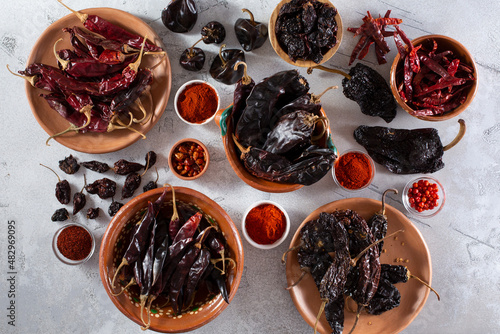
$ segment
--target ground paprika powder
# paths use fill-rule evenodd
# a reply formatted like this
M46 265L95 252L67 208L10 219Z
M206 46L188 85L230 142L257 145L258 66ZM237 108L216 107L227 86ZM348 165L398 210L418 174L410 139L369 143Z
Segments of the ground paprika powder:
M335 164L335 177L339 184L345 188L353 190L362 188L370 183L373 173L373 169L369 159L366 155L360 152L349 152L342 155Z
M252 240L259 244L267 245L275 242L282 237L286 227L286 219L283 212L273 204L262 204L250 210L245 220L245 226L248 234Z
M204 83L193 83L195 84L188 85L180 94L177 101L177 105L178 111L181 117L188 122L193 123L202 123L216 113L218 105L218 99L215 89Z
M79 261L84 259L88 256L91 251L92 247L92 238L88 231L81 227L73 225L63 229L60 233L57 239L57 247L61 254L68 259L75 261Z

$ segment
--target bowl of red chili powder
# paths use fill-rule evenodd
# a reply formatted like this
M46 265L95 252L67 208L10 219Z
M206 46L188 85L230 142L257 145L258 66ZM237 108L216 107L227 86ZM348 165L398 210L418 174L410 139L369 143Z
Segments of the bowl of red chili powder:
M95 239L92 233L84 226L77 224L67 224L59 229L55 234L53 240L53 250L57 258L62 262L69 265L75 265L84 263L92 257L95 247Z
M262 249L270 249L278 246L285 240L288 235L290 228L289 216L281 205L273 201L263 200L255 203L247 209L243 216L242 225L242 232L247 241L254 247Z
M215 114L219 108L220 100L219 95L214 86L203 80L191 80L182 85L177 92L174 99L174 107L179 118L188 124L193 125L200 125L208 123L214 118Z
M366 188L373 180L375 173L375 166L373 161L370 156L362 152L353 150L349 150L342 154L336 161L332 172L335 182L342 188L349 191L354 191Z

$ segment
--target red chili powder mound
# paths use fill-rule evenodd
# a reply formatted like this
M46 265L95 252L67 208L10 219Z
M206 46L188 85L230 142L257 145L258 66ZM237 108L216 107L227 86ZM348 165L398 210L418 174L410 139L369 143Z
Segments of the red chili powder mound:
M178 96L177 106L179 113L183 119L191 123L202 123L213 115L214 115L217 110L218 102L218 98L214 89L205 83L196 83L186 87L184 91Z
M248 234L252 240L259 244L271 244L280 239L284 232L286 227L286 219L282 211L272 204L262 204L250 210L246 217L245 224Z
M71 226L62 230L57 239L57 247L63 256L71 260L78 261L86 258L89 254L91 250L92 244L92 239L90 235L84 228L77 226Z
M356 152L350 152L341 156L335 166L335 175L338 182L344 187L348 189L359 189L369 183L373 172L371 165L367 157L363 154Z

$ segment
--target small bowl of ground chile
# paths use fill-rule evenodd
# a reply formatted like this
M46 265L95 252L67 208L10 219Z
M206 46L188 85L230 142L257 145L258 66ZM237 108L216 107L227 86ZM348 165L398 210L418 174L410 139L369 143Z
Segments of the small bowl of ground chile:
M210 161L210 159L207 147L201 141L191 138L185 138L174 144L169 154L168 164L174 175L184 180L193 180L198 178L205 173Z
M288 215L282 206L274 202L265 200L267 201L260 201L255 203L247 209L243 216L242 225L242 232L247 241L254 247L262 249L269 249L279 246L286 238L290 229L290 223Z
M56 257L64 263L70 265L82 264L92 257L95 247L95 239L93 235L86 227L76 224L67 224L59 229L54 236L52 246Z
M354 191L366 188L373 180L375 173L375 167L373 161L370 156L362 152L353 150L349 150L342 154L336 161L332 172L335 182L342 188L349 191Z
M200 125L208 123L214 118L215 114L219 108L220 100L219 96L215 88L210 84L202 80L193 80L187 82L180 87L177 92L174 99L174 106L177 114L185 123L192 125Z

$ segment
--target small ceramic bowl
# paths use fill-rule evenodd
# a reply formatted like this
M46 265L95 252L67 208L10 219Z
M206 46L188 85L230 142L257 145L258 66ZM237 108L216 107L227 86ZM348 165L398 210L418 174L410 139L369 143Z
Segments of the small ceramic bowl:
M194 180L202 176L206 171L208 167L210 161L210 157L209 152L207 148L201 141L191 138L187 138L180 140L173 145L169 153L168 163L170 169L174 175L183 180ZM191 176L182 175L176 168L175 157L175 153L177 153L177 148L186 143L194 143L200 145L204 152L205 165L198 174ZM194 160L194 165L197 169L199 166Z
M458 57L460 61L472 67L475 80L470 87L468 87L467 97L464 103L460 105L456 108L450 111L440 115L422 116L418 116L414 115L414 110L407 104L402 99L398 92L398 87L403 79L402 76L402 70L403 66L399 52L396 56L391 67L390 76L390 86L393 94L398 104L408 113L413 116L422 120L431 121L443 121L455 117L464 111L472 102L476 94L478 86L477 79L477 68L474 60L470 52L459 42L449 37L441 35L426 35L412 40L413 46L424 45L429 46L426 48L432 48L433 40L437 42L438 48L436 52L437 53L449 50L453 52L453 57Z
M343 153L339 157L339 158L335 161L334 168L332 168L332 175L335 182L339 187L347 191L353 192L358 191L364 189L370 185L375 175L375 166L372 158L367 154L363 152L355 150L348 150ZM342 157L349 153L357 153L362 155L368 159L371 169L371 175L369 181L363 186L359 188L355 189L351 189L344 186L340 183L336 176L335 170L337 167Z
M438 180L433 177L429 176L421 177L412 180L407 183L403 191L402 196L404 206L408 213L414 216L422 218L429 218L434 216L439 213L444 205L446 198L444 188ZM438 201L438 205L434 209L430 210L425 210L419 213L415 208L411 207L410 200L408 193L412 187L414 183L418 183L420 180L427 181L432 184L437 184L438 194L439 198Z
M340 46L343 34L342 20L339 13L335 16L335 20L338 28L336 33L337 43L328 51L323 55L323 58L320 63L316 63L311 60L307 60L297 59L295 62L291 60L287 53L282 49L277 39L275 27L277 18L280 10L282 6L286 3L290 2L290 0L282 0L275 8L272 13L269 22L269 36L270 42L273 48L278 55L284 60L288 63L296 66L303 67L313 67L324 63L327 61L336 53ZM325 3L334 8L335 8L331 2L327 0L317 0L324 3Z
M95 240L94 236L88 228L82 225L74 223L70 223L63 226L57 230L53 238L52 246L54 253L59 260L64 263L70 265L77 265L82 264L88 261L92 256L94 252L95 248ZM72 226L76 226L82 228L90 235L91 239L91 246L89 254L83 259L79 260L73 260L66 257L61 253L57 245L58 238L63 230Z
M253 204L247 209L243 215L242 224L242 232L246 240L253 246L260 249L271 249L276 247L282 243L287 237L289 233L290 229L290 220L288 215L284 208L279 204L275 202L267 200L263 200L257 202ZM262 244L258 243L252 239L248 233L246 225L246 219L249 212L253 209L261 205L265 205L266 204L274 205L283 213L285 217L285 225L286 223L285 229L281 237L271 244Z
M187 124L192 125L202 125L208 123L213 120L216 113L220 107L220 98L219 94L213 85L205 81L201 80L191 80L182 85L177 91L174 98L174 108L178 116L181 120ZM180 113L178 103L180 95L190 86L198 84L204 84L208 86L213 89L217 98L217 106L214 110L212 115L208 118L199 123L190 122L182 117Z

